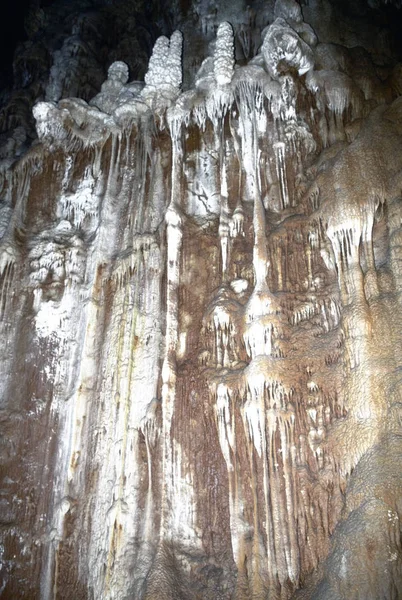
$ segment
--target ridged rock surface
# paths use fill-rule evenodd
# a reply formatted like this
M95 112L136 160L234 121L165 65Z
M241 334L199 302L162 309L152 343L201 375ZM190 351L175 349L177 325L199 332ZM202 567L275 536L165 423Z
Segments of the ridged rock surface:
M126 3L86 13L80 3L70 3L71 33L31 39L16 53L16 85L5 100L1 117L0 236L1 445L0 450L0 597L5 599L82 600L392 600L402 597L402 393L402 70L390 41L369 38L374 24L356 33L347 30L348 49L319 17L337 10L328 2L279 0L264 7L195 2L185 10L172 3L171 21L181 30L158 31L146 74L137 63L139 82L128 75L136 61L132 49L101 32L108 14L123 21ZM51 31L52 11L62 20L64 2L57 2L28 21L35 30ZM36 60L37 71L20 66Z

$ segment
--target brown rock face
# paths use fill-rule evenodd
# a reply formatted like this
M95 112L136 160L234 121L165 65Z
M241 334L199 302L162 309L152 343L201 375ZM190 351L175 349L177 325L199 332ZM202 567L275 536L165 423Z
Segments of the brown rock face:
M144 82L128 82L126 64L115 62L94 99L61 98L60 53L55 57L46 99L33 106L38 140L25 152L6 147L0 174L0 282L1 396L0 597L5 599L146 600L392 600L402 597L402 554L400 524L402 517L402 401L400 379L402 364L402 108L400 66L377 64L366 50L319 41L294 0L277 0L259 52L250 59L253 37L242 21L220 25L213 52L201 65L192 88L182 92L182 33L157 39ZM211 23L204 14L193 37L209 39ZM243 59L235 64L235 51L242 40ZM315 2L308 3L304 13L314 16Z

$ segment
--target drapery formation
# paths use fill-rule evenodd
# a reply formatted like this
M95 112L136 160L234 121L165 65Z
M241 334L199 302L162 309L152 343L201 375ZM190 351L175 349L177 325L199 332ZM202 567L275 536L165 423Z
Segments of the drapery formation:
M399 69L383 72L364 51L319 42L295 1L279 0L259 53L241 65L235 63L235 37L230 23L220 24L212 54L203 61L191 89L182 92L182 34L157 39L144 83L130 82L126 64L113 62L100 92L88 103L77 97L42 101L33 107L38 141L16 162L1 172L0 325L3 447L2 592L5 598L143 599L148 600L335 598L395 598L402 594L400 529L402 439L401 435L402 149L402 107Z

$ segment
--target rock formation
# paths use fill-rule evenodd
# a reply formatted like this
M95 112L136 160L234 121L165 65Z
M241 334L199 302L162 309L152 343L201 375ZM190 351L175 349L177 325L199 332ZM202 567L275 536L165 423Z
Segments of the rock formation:
M319 19L337 8L329 2L279 0L264 7L234 3L194 2L185 15L171 2L182 28L157 37L143 81L132 81L123 55L110 62L105 83L96 49L106 12L86 12L84 2L59 46L30 40L17 52L15 65L25 64L26 84L17 83L3 107L0 176L0 246L1 432L0 597L5 599L146 600L391 600L402 597L402 479L400 471L402 444L402 70L393 44L370 39L371 24L362 30L358 47L354 29L343 46ZM43 28L52 11L67 10L61 1L40 14ZM38 43L43 51L35 76L25 63L39 56ZM113 16L119 20L126 4L121 2Z

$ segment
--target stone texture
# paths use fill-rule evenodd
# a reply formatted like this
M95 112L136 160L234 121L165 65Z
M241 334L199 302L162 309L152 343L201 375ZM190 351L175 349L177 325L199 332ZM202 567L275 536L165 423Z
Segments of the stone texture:
M58 2L30 17L32 31L54 27L54 37L45 37L27 85L16 86L2 114L4 134L0 175L0 337L1 341L0 594L3 599L158 600L394 599L402 595L400 524L401 516L401 373L402 107L399 62L390 42L387 60L364 41L371 24L361 30L362 47L348 48L316 22L335 4L278 0L258 13L259 4L195 2L189 7L171 5L172 31L158 31L144 82L128 77L134 58L102 33L106 15L120 23L130 6L124 3L86 12L84 4ZM55 43L57 27L51 14L74 25ZM100 79L102 46L111 58L103 85ZM150 3L144 14L157 14L157 4ZM130 18L140 27L140 8ZM357 1L348 8L362 13Z

